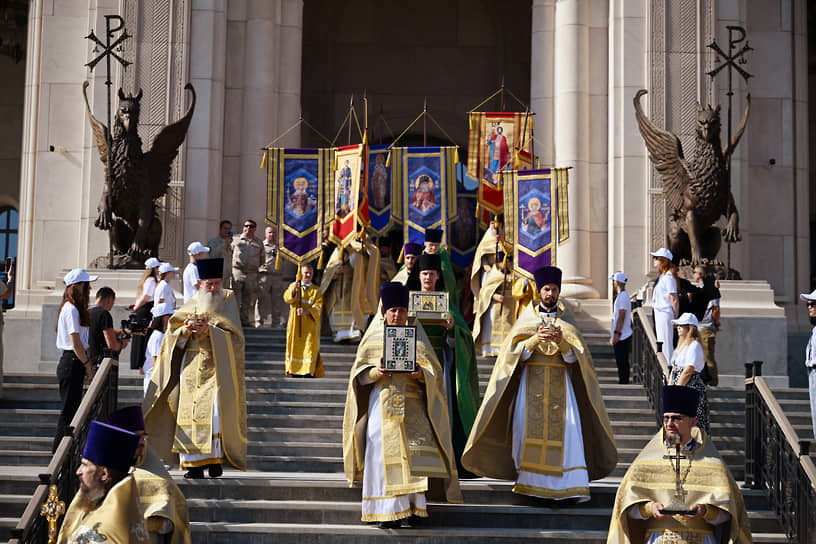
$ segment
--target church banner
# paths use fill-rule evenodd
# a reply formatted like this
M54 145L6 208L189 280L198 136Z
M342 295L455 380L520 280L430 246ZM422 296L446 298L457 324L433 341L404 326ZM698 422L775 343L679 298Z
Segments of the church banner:
M564 168L546 169L515 171L508 174L504 190L505 239L513 246L514 268L523 276L532 279L535 271L544 266L556 264L556 247L558 242L566 241L568 234L568 200L567 196L568 170Z
M335 149L334 196L334 221L331 232L331 241L342 247L346 246L355 238L358 222L362 222L359 209L361 197L361 179L364 169L365 145L358 145L339 147Z
M267 206L266 223L277 228L279 254L296 264L304 264L319 256L322 249L323 234L334 218L334 154L332 149L291 148L287 149L269 148L267 152Z
M469 120L468 175L479 180L479 201L480 207L492 213L500 213L503 205L502 188L505 175L513 170L523 170L532 166L532 160L530 156L530 146L532 130L532 117L526 112L470 112Z
M400 222L402 207L402 192L399 185L394 184L396 179L393 173L393 161L390 166L388 161L389 145L373 145L368 147L368 175L367 196L370 221L369 227L375 236L382 236L395 224Z
M426 228L437 228L445 231L442 244L448 243L448 224L457 218L456 186L456 175L457 147L411 147L409 148L392 148L392 162L395 178L402 189L402 216L404 241L423 244Z

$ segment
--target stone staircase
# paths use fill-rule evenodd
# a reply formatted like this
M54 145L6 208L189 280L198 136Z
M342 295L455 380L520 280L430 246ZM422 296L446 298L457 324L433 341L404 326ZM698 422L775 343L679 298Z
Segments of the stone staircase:
M580 506L550 508L531 498L512 494L510 482L485 479L463 480L464 505L430 504L430 521L422 527L386 531L360 523L360 489L349 488L342 474L341 425L349 369L354 357L354 346L335 345L325 337L321 344L327 376L320 379L293 379L283 377L284 332L278 330L248 329L246 366L249 442L248 473L228 469L218 480L185 481L175 469L172 473L189 500L194 542L376 542L388 535L402 542L498 542L541 539L551 542L605 542L613 500L621 476L656 429L653 415L640 384L620 385L606 332L587 333L621 458L615 471L607 479L592 483L592 501ZM6 541L50 457L50 445L59 406L57 385L52 374L6 375L4 399L0 399L0 541ZM714 441L738 481L742 479L743 390L716 388L710 390ZM786 541L763 495L758 491L744 490L756 542ZM804 437L811 431L806 390L787 389L775 392L797 431ZM120 368L120 405L141 402L141 379L136 372ZM493 359L479 359L479 370L484 390Z

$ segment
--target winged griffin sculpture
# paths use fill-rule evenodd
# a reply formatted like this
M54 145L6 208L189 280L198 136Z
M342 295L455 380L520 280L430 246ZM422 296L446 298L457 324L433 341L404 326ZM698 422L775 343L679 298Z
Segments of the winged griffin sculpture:
M736 147L745 129L750 108L750 95L748 95L746 108L736 133L725 148L720 147L720 105L713 109L709 106L702 107L699 103L697 109L697 131L694 157L685 160L681 143L677 136L656 126L644 115L639 99L648 92L642 88L635 94L634 103L637 122L651 159L660 175L664 194L671 212L668 240L669 249L676 255L695 264L715 262L723 239L727 242L736 242L740 240L738 213L731 190L728 172L728 160ZM726 227L721 231L714 225L722 215L726 217Z
M138 134L138 128L142 90L135 96L118 91L119 106L115 115L111 144L110 156L111 164L108 164L108 128L91 114L86 91L89 84L86 80L83 84L83 92L88 116L101 160L109 172L98 206L98 216L94 223L99 229L108 231L116 268L141 265L148 257L157 256L162 233L162 227L157 212L156 201L166 193L170 182L172 164L185 137L195 108L196 94L192 85L188 83L185 87L192 95L191 104L186 114L176 122L164 127L153 140L150 150L143 153L141 139Z

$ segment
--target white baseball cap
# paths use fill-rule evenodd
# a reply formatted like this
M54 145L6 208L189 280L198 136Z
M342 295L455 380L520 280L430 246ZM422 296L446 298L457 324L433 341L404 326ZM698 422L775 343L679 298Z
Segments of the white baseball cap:
M161 265L161 261L154 257L150 257L152 258L147 259L144 264L146 269L150 269L159 267Z
M696 327L700 324L699 323L697 318L693 313L685 312L678 318L671 321L672 325L692 325Z
M809 294L805 293L800 294L800 299L803 301L812 301L816 300L816 289Z
M625 284L628 280L627 276L622 272L621 271L617 271L612 274L608 279L617 281L617 282Z
M165 315L174 314L174 309L169 303L165 302L163 303L156 303L151 310L152 315L155 317L160 317Z
M91 282L97 280L99 276L92 276L87 273L84 269L78 268L72 270L65 275L64 280L65 285L68 286L78 283L83 282Z
M178 267L174 267L169 263L166 262L161 264L159 268L159 273L163 274L172 271L178 271L179 269Z
M664 248L660 248L654 252L651 252L650 255L656 257L663 257L671 261L673 258L673 254L668 249Z
M200 241L195 241L188 246L187 250L189 255L194 255L198 254L202 252L209 253L210 249L206 246L204 246Z

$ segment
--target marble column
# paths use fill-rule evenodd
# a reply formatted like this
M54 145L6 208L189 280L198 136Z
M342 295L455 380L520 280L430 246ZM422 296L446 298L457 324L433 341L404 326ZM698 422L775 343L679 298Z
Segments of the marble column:
M187 165L184 195L184 223L182 248L195 239L204 242L216 233L220 211L223 150L226 47L226 0L209 1L192 0L190 36L189 77L197 92L198 100L186 141L186 155Z
M564 272L562 287L562 295L577 298L598 298L599 292L593 286L591 276L592 243L591 236L591 213L590 208L597 205L592 203L590 156L590 130L605 130L590 123L590 96L589 3L579 0L565 0L557 3L555 10L554 32L553 101L554 162L556 166L571 166L569 193L570 240L557 249L557 262Z
M542 165L552 164L555 158L552 120L553 110L554 39L555 0L533 0L532 12L531 55L531 110L536 113L534 120L535 153L539 158Z

